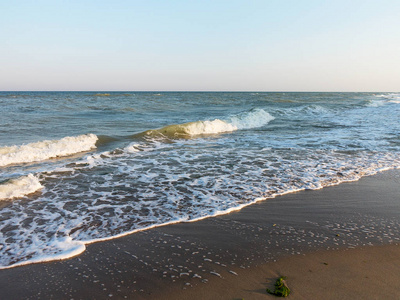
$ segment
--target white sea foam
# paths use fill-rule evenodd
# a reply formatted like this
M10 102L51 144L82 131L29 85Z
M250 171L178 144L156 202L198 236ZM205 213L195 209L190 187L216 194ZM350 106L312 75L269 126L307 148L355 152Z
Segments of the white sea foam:
M262 109L254 109L254 110L231 117L230 121L231 125L232 125L238 129L249 129L254 128L261 127L267 124L271 121L275 119L274 117L264 110Z
M35 192L43 187L37 178L31 174L27 176L23 176L19 178L13 179L0 184L0 200L4 200L9 199L21 197Z
M216 119L211 121L199 121L180 124L169 125L159 129L155 130L150 130L146 132L146 136L156 136L160 134L164 136L175 138L188 137L205 134L214 134L234 131L238 128L220 119Z
M12 164L16 164L34 162L46 160L51 158L67 156L96 148L97 135L92 134L89 134L72 137L65 137L59 140L48 140L17 146L12 146L0 147L0 166L4 166Z
M388 102L384 100L370 100L369 102L368 100L367 106L372 107L378 107L383 106Z
M399 99L395 99L377 100L370 100L367 105L367 106L372 107L379 107L384 106L391 103L398 104L400 104L400 96Z
M34 257L28 260L21 261L11 265L5 266L0 265L0 269L6 269L29 264L45 262L57 260L62 260L74 257L84 252L86 248L85 243L78 241L73 241L71 237L68 236L60 238L54 238L50 241L45 246L38 241L37 240L38 245L32 245L28 248L23 249L21 255L25 254L26 256L30 251L36 254ZM48 253L42 250L47 250L49 249L54 249L55 253Z
M377 95L375 96L379 98L392 99L400 99L400 93L390 93L386 94Z
M125 150L125 151L129 153L133 153L141 151L139 149L139 147L141 146L136 143L132 143L123 149Z
M391 103L400 104L400 94L398 93L390 93L388 94L376 95L377 98L379 98L379 100L372 100L370 101L369 106L378 107L378 106L382 106L388 103ZM385 100L382 100L383 99Z
M237 127L224 121L217 119L216 119L212 121L200 121L188 123L183 125L184 131L186 133L190 135L210 134L214 134L233 131L237 130Z
M75 172L68 173L58 170L42 175L46 189L38 199L24 203L24 209L17 209L10 207L3 208L2 212L10 217L0 226L0 230L5 228L3 240L18 236L18 241L14 243L5 243L7 248L0 249L0 269L25 264L70 257L84 251L86 244L110 239L147 229L179 222L190 222L239 210L258 201L284 194L307 189L318 189L345 181L356 180L365 175L370 175L381 170L399 165L399 157L390 155L367 154L351 158L346 155L330 151L312 151L308 149L291 153L291 160L286 159L284 151L270 149L246 150L246 155L237 156L236 151L226 148L212 153L212 160L208 151L196 151L188 153L185 146L198 145L196 139L173 143L164 143L162 147L146 151L123 152L117 156L95 155L98 160L94 165L90 159L85 163L75 165ZM36 211L36 218L26 222L26 209ZM62 181L53 179L62 177Z

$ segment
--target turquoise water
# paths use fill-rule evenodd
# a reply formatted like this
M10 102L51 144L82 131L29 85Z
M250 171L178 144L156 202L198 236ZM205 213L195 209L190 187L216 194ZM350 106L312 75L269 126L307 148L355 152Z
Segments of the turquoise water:
M218 93L86 92L0 92L0 264L3 268L22 264L70 257L84 251L86 244L174 222L190 221L226 213L274 196L304 189L316 189L369 175L385 169L400 167L400 93Z

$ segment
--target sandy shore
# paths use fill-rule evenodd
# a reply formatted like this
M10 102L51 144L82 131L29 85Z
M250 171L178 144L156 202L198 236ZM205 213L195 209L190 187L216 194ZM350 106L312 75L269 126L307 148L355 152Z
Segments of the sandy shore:
M266 288L273 290L275 281L278 277L288 275L286 280L291 292L288 299L325 299L329 300L346 299L400 299L400 246L385 246L364 247L355 249L328 251L319 251L308 254L283 258L274 263L268 263L242 271L238 276L211 281L207 287L203 286L184 290L171 290L167 298L159 294L154 295L153 299L266 299L278 299L277 297L266 293Z
M400 171L393 170L352 182L315 191L306 191L290 194L265 201L228 215L192 223L184 223L162 227L106 242L89 245L83 254L70 260L31 265L0 271L0 298L5 299L213 299L261 299L276 298L264 292L267 287L272 288L274 280L281 275L288 276L288 284L292 291L289 299L400 299L400 293L400 236Z

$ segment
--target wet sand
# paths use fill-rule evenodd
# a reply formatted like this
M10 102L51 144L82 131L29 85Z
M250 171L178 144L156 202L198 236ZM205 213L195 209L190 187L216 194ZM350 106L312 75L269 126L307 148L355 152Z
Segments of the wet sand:
M153 229L110 241L88 245L84 254L68 260L30 265L0 271L0 299L219 299L262 299L275 298L265 292L266 287L273 288L273 282L280 275L288 276L288 284L292 291L290 299L396 299L400 298L400 220L400 171L392 170L357 181L315 191L305 191L286 195L264 201L228 215L190 223L183 223Z
M153 299L268 299L280 299L275 296L266 293L266 287L274 291L274 282L281 276L287 276L286 282L291 291L288 299L324 299L328 300L347 299L400 299L400 293L400 246L384 246L365 247L354 249L327 251L319 251L298 256L292 256L283 258L274 263L267 263L244 270L237 276L213 281L206 287L196 287L184 290L171 290L166 298L161 294L154 295Z

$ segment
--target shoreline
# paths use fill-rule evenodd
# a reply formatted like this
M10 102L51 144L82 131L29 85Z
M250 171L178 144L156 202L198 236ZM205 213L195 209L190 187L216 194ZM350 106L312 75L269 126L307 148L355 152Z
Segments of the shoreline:
M364 177L360 177L359 179L351 179L327 185L319 188L311 189L302 188L285 192L262 198L255 198L253 201L222 211L213 214L195 218L190 220L174 220L159 224L153 224L148 227L136 229L120 233L112 236L94 239L93 240L73 241L76 245L82 246L78 249L73 248L70 255L59 254L59 256L55 255L54 258L41 258L31 260L18 262L8 266L0 267L0 270L4 270L27 265L41 263L46 263L54 261L65 260L70 259L85 252L88 245L97 243L110 241L141 232L175 224L186 223L192 223L204 220L210 218L214 218L219 217L243 210L245 208L261 202L270 200L290 194L307 191L314 191L339 185L345 183L355 182ZM389 168L387 169L379 170L369 175L363 175L366 177L374 176L383 172L398 170L395 168Z
M9 269L0 270L1 296L7 299L33 298L37 299L52 298L96 299L113 298L156 299L161 295L166 299L183 299L189 294L191 298L198 299L216 296L222 299L248 298L255 299L254 284L263 285L263 293L259 292L260 297L268 297L264 288L274 286L266 284L266 278L281 275L288 276L288 283L293 293L291 298L303 299L305 291L311 291L313 281L320 279L318 287L332 282L322 274L332 274L325 271L304 286L299 272L314 261L310 258L336 261L323 266L336 270L331 277L339 280L342 270L363 253L368 256L372 273L369 278L384 278L379 274L379 253L392 260L399 270L400 236L399 212L400 170L390 170L372 176L364 177L359 180L317 190L296 192L259 202L229 214L187 223L179 223L156 228L111 240L87 245L87 249L83 254L67 260L21 266ZM384 283L386 291L400 293L395 283L391 290L386 283L393 279L397 282L400 277L394 270L395 276L386 282L375 280L374 285L379 288ZM324 300L339 294L339 289L325 289ZM365 289L363 281L358 281L359 287L353 287L354 291ZM359 280L356 265L351 270ZM342 298L352 291L343 289ZM286 269L288 274L278 274L280 264L283 273ZM348 299L357 299L358 295L349 295Z

